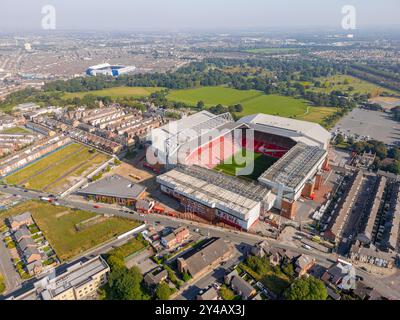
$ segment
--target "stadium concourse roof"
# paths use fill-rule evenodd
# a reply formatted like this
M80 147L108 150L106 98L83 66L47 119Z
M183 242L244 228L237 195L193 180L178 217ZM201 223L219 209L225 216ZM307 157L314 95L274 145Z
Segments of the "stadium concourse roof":
M247 124L255 130L263 132L282 136L290 138L297 142L302 142L308 145L323 147L325 150L332 135L328 131L318 124L310 122L270 115L260 113L260 114L246 116L237 121L240 123Z

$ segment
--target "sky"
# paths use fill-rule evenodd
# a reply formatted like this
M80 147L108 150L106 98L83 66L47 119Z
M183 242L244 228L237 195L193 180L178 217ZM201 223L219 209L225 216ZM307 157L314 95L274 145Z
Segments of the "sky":
M340 28L343 16L341 12L343 5L352 5L356 8L357 28L377 26L399 25L400 7L400 0L0 0L0 30L40 30L43 16L41 10L44 5L53 5L56 13L56 29L63 30L111 30L115 31L132 30L166 30L205 29L229 29L274 27L287 28L319 26L334 27Z

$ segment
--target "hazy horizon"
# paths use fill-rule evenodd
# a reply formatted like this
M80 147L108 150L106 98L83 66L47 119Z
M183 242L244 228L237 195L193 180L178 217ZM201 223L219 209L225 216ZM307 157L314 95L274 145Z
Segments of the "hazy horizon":
M313 27L320 27L339 29L343 16L341 10L344 5L353 5L357 11L357 29L376 27L399 27L398 16L400 12L400 2L396 0L382 0L378 2L374 0L301 0L245 0L131 0L86 0L82 1L74 0L2 0L0 15L0 31L41 30L42 16L41 10L44 5L53 5L56 10L56 26L58 30L97 30L112 31L135 30L166 30L166 31L227 29L252 29L275 28L287 29Z

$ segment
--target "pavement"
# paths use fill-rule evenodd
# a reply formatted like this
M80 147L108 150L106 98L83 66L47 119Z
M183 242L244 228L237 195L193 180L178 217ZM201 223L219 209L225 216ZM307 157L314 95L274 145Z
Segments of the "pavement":
M293 251L299 254L306 254L315 258L316 262L321 265L328 267L337 261L338 256L334 254L330 254L319 252L315 250L310 251L301 247L299 243L283 243L279 240L275 240L244 232L235 231L213 226L190 221L182 220L171 217L153 214L142 216L136 213L127 213L110 206L101 204L99 208L94 208L94 203L85 202L83 201L71 200L67 197L58 201L61 205L89 211L100 214L112 214L121 218L132 219L144 222L150 225L160 224L166 227L176 228L180 226L187 226L192 233L197 229L203 234L212 237L220 237L240 247L250 247L261 241L267 241L272 247L285 249ZM400 286L397 284L387 283L384 278L378 277L359 268L356 268L357 274L363 277L365 284L376 289L383 295L393 299L400 299ZM24 190L20 188L10 187L1 189L5 193L15 194L27 199L38 199L42 196L49 196L44 193ZM101 252L101 248L100 250L91 253L93 254ZM5 277L10 277L6 273Z
M21 282L22 282L21 279L12 262L12 258L10 254L8 249L7 249L3 240L4 239L0 239L0 274L2 274L3 275L6 286L6 290L4 294L20 286Z

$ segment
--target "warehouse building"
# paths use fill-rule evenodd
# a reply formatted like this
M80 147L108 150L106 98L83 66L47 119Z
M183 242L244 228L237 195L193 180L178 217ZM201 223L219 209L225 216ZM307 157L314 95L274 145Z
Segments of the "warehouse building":
M85 188L81 189L77 191L78 194L83 196L88 199L93 200L100 202L113 204L114 203L121 205L128 206L132 206L140 199L142 199L146 190L146 187L136 184L129 180L119 175L112 175L91 184Z

